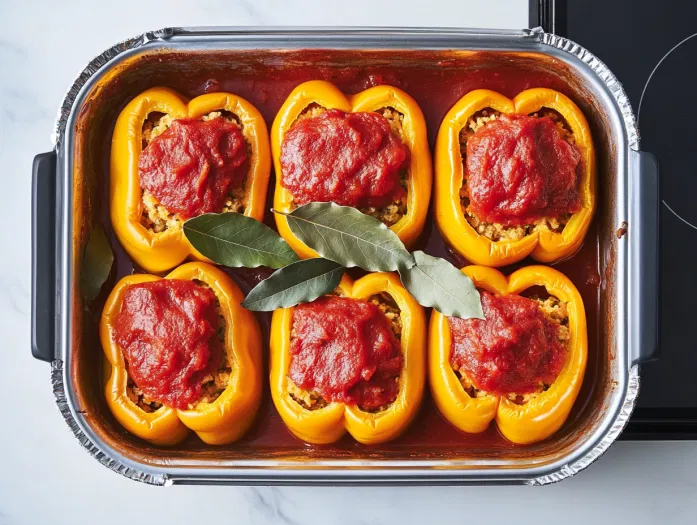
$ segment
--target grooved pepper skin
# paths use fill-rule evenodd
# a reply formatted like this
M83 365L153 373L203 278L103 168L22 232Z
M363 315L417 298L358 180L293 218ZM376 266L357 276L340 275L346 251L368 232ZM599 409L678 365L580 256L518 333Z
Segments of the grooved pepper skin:
M168 88L156 87L147 90L131 100L118 117L112 138L110 166L110 191L109 195L111 222L118 239L132 258L146 271L156 273L164 272L179 264L189 256L202 261L209 261L188 242L181 228L172 228L156 234L141 224L142 206L138 164L142 146L142 127L150 112L159 112L169 115L174 119L199 118L213 111L225 110L235 115L244 128L251 147L245 192L248 201L243 214L258 220L263 219L271 162L267 127L261 114L252 104L238 96L227 93L212 93L199 96L187 102L181 95Z
M145 412L129 399L127 392L128 373L122 352L113 338L114 321L121 307L124 292L129 285L162 279L154 275L136 274L124 277L116 285L107 299L100 321L100 339L108 364L108 377L105 387L105 395L108 405L118 422L133 434L156 445L169 446L180 443L192 429L205 443L215 445L230 443L240 438L247 430L255 417L261 398L262 388L261 333L254 315L239 305L244 298L238 286L223 272L210 264L199 262L191 262L180 266L167 275L164 279L198 280L208 285L217 297L225 323L224 349L231 363L231 374L227 387L213 403L201 403L191 410L181 410L163 406L151 413Z
M479 433L487 429L491 421L495 419L502 435L516 444L529 444L543 440L558 431L566 420L577 397L583 381L587 358L587 333L585 312L581 296L571 281L557 270L544 266L527 266L506 277L495 269L481 266L467 266L461 271L471 278L477 287L493 294L519 294L530 287L541 286L550 294L567 303L569 322L569 350L566 362L556 379L547 390L539 394L524 405L519 405L504 397L489 395L478 398L471 398L464 389L451 366L451 334L447 318L434 310L431 316L429 330L429 377L432 395L439 410L454 426L467 433Z
M595 196L596 172L594 148L589 126L581 110L566 96L554 90L545 88L535 88L521 92L512 100L496 92L483 89L471 91L460 99L445 116L438 133L435 152L435 221L443 237L459 253L468 260L476 264L494 267L509 265L530 256L539 262L552 262L570 256L580 248L591 221L595 208ZM549 230L535 231L521 239L493 241L477 232L466 220L461 206L460 195L464 174L459 135L469 118L477 112L488 107L505 114L532 114L544 108L555 110L567 121L577 146L580 150L583 167L579 183L580 210L573 214L560 234Z
M417 412L422 398L425 379L425 361L426 323L423 309L404 288L396 275L391 273L372 273L354 282L346 274L339 285L345 297L365 300L374 295L382 293L389 294L399 307L402 324L401 347L403 362L397 398L386 410L374 413L361 411L358 407L336 402L329 403L325 407L311 411L304 408L290 396L288 375L291 357L290 352L293 308L278 309L273 313L271 327L271 358L270 383L273 402L287 427L298 439L315 444L326 444L335 442L348 431L357 441L366 444L382 443L395 438L405 430Z
M293 195L281 185L281 149L285 135L305 109L314 103L327 109L337 109L347 113L352 112L372 112L387 107L393 108L405 116L403 122L404 140L410 151L409 170L407 189L407 213L395 224L390 227L407 246L414 242L423 229L429 205L432 181L432 167L424 117L418 105L408 94L397 88L389 86L376 86L354 95L346 95L331 83L324 81L308 81L296 87L287 98L273 122L271 133L271 145L275 171L277 175L274 197L274 209L286 213L293 211ZM275 214L276 225L280 234L301 258L317 257L317 253L297 238L290 230L286 217L281 214Z

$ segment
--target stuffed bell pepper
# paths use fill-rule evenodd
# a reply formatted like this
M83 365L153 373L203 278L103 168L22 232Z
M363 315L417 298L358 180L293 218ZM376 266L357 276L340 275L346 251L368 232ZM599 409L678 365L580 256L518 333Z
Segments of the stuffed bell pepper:
M582 112L569 98L552 89L536 88L521 92L512 100L496 92L482 89L473 91L463 96L445 116L437 138L435 158L436 177L435 218L441 234L456 251L473 263L495 267L511 264L529 256L541 262L552 262L571 256L582 244L595 208L595 155L589 126Z
M323 81L308 81L296 87L283 104L272 125L271 142L276 178L274 208L281 213L290 213L295 207L311 202L329 202L354 207L379 219L397 234L408 247L422 231L428 209L432 182L431 160L423 114L414 100L401 90L390 86L376 86L354 95L346 95L331 83ZM275 214L279 233L302 258L315 257L316 253L293 234L284 215Z
M133 99L119 115L112 138L110 194L111 221L119 240L131 257L146 271L158 273L171 269L189 256L202 260L207 260L191 246L183 233L182 224L187 219L208 212L237 212L259 220L263 219L270 168L269 144L266 125L259 111L247 101L233 94L213 93L202 95L187 102L181 95L167 88L151 88Z
M128 275L119 281L106 301L100 324L100 338L110 371L105 390L107 404L119 423L136 436L158 445L173 445L183 440L192 429L207 444L227 444L240 438L253 422L260 400L262 390L261 333L253 314L241 307L242 293L224 272L207 263L193 262L180 266L164 278L145 274Z
M471 433L484 432L494 419L502 435L514 443L529 444L545 439L558 431L566 420L577 397L583 381L587 357L587 338L585 312L581 296L569 279L556 270L542 266L529 266L516 271L507 278L495 269L478 266L470 266L461 270L471 278L480 291L485 320L448 318L433 310L429 332L429 376L433 397L440 412L460 430Z
M335 442L348 431L357 441L367 444L381 443L395 438L406 429L419 408L425 382L425 319L423 309L403 287L395 274L373 272L354 282L345 275L334 293L295 307L276 310L273 314L271 329L271 361L270 382L273 401L284 422L294 435L308 443L323 444Z

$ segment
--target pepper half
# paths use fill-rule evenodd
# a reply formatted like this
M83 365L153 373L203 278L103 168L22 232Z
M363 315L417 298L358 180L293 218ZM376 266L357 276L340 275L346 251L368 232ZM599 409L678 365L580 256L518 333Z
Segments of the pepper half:
M387 409L376 413L363 411L356 407L337 402L332 402L317 410L307 410L290 396L288 375L291 358L290 352L293 308L275 310L272 317L270 346L271 352L270 384L273 401L281 417L292 433L302 440L314 444L326 444L336 442L347 431L358 441L365 444L381 443L395 438L406 429L418 410L423 393L425 378L425 338L426 323L423 309L404 288L394 273L372 273L353 282L346 274L338 285L344 297L365 300L376 294L385 293L390 295L400 309L402 332L400 341L403 358L402 372L399 378L399 392L397 398Z
M188 256L204 261L209 261L191 246L181 228L173 228L157 233L145 227L141 222L143 207L138 165L140 154L142 150L142 128L150 113L156 112L168 115L173 119L198 118L215 111L225 110L236 116L243 129L243 134L250 147L249 166L245 186L246 205L243 214L258 220L263 219L270 169L270 154L267 129L263 117L253 105L241 97L227 93L210 93L195 98L188 102L179 94L168 88L156 87L142 93L129 102L117 119L112 139L111 158L110 204L111 222L119 240L131 257L146 271L157 273L167 271L183 261Z
M474 398L465 391L450 364L451 344L451 333L447 317L434 310L431 316L429 331L429 378L433 397L440 412L456 427L468 433L477 433L485 431L492 420L496 420L500 432L510 441L520 444L528 444L543 440L555 433L566 420L579 392L584 376L587 358L587 337L585 312L581 296L571 281L558 271L544 266L529 266L516 271L507 278L495 269L479 266L467 266L461 271L471 278L477 287L494 294L518 294L531 287L542 286L552 295L567 303L569 336L567 360L559 375L546 391L540 393L524 405L517 404L507 398L490 395Z
M346 112L374 112L384 108L392 108L403 115L403 139L410 151L410 161L407 185L407 212L401 219L390 227L407 246L414 242L423 229L429 205L432 181L431 158L423 113L414 99L400 89L389 86L376 86L354 95L346 95L331 83L324 81L308 81L296 87L287 98L273 122L271 134L271 145L276 176L274 199L274 210L289 214L294 208L293 195L281 185L281 149L285 135L308 106L315 104L327 109L336 109ZM317 253L295 236L290 229L286 217L281 214L275 214L277 229L282 236L301 258L317 257Z
M475 90L462 97L445 116L438 133L435 154L435 220L442 235L457 252L473 263L495 267L505 266L521 260L529 255L539 262L552 262L571 255L580 248L590 223L595 207L595 183L596 173L594 148L588 123L580 109L566 96L554 90L545 88L535 88L521 92L512 100L496 92L483 89ZM460 192L464 179L463 160L460 149L460 131L466 126L469 119L478 112L488 108L506 114L533 114L544 108L552 109L562 116L568 125L581 154L583 171L579 184L581 209L572 215L560 233L545 229L536 230L521 239L493 241L477 232L465 218L461 205Z
M163 406L152 412L146 412L129 399L127 392L128 373L122 351L112 338L113 324L121 308L124 293L131 284L160 280L156 275L136 274L124 277L116 285L107 299L100 322L100 339L110 369L105 391L108 406L120 424L133 434L154 444L164 446L178 444L192 430L206 443L214 445L230 443L240 438L247 430L253 421L261 399L262 388L261 333L254 315L239 304L245 298L237 285L222 271L207 263L191 262L177 268L164 279L200 280L211 288L220 304L220 310L225 322L224 348L231 366L231 374L227 386L220 396L212 403L200 403L191 410L181 410Z

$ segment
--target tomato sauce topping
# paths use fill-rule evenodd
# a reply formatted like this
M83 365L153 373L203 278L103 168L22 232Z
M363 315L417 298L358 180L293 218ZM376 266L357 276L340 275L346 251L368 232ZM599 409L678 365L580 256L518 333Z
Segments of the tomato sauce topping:
M406 193L400 184L400 171L406 168L410 150L392 130L387 119L378 113L347 113L337 110L329 110L319 115L298 120L285 135L281 149L281 185L292 193L295 203L300 204L331 201L341 205L360 207L381 207L400 199Z
M577 146L565 139L565 131L559 128L551 118L520 115L502 115L480 128L468 139L466 147L466 180L470 201L469 210L484 222L513 226L529 224L543 217L557 217L580 210L579 184L581 165L581 154Z
M558 326L544 315L536 301L516 295L495 296L487 292L480 292L485 320L449 318L451 334L451 365L468 377L477 388L489 393L502 396L511 393L525 394L539 391L541 384L548 385L552 384L563 368L567 355L567 349L559 339Z
M184 219L210 212L220 212L231 189L241 183L247 170L242 169L247 159L247 144L237 124L222 118L215 118L207 121L196 119L174 119L169 129L153 139L141 153L139 160L139 174L141 188L148 191L171 213L177 214Z
M203 377L218 368L223 355L222 345L217 336L219 317L214 292L189 280L163 279L130 285L124 292L122 307L113 324L113 339L120 347L126 360L129 376L146 396L171 407L185 409L199 399Z
M365 410L373 410L392 403L398 395L399 387L397 380L400 374L403 362L399 342L390 328L389 321L376 305L369 302L339 297L329 296L295 307L293 315L293 336L291 340L291 362L288 376L300 388L318 393L328 402L336 401L358 406Z

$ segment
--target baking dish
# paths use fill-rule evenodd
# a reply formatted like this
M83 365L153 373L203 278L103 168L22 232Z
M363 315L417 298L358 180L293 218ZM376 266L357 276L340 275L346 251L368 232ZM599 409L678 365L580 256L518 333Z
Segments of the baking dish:
M89 64L69 91L61 107L54 135L55 150L36 156L33 176L32 353L50 364L56 400L73 433L97 460L128 477L153 484L193 483L282 484L439 484L499 482L545 484L567 478L593 462L618 437L633 408L639 388L639 363L655 353L657 337L658 172L651 155L639 151L639 139L633 115L620 83L595 56L574 43L539 30L509 31L438 29L308 29L171 28L145 34L112 47ZM482 436L460 434L444 422L429 400L405 436L385 445L364 447L348 440L332 446L309 447L289 436L266 397L260 419L247 437L235 445L211 448L193 440L169 449L154 447L126 433L112 418L100 393L101 356L96 321L105 294L119 275L135 269L111 236L116 255L115 268L96 303L84 304L79 289L80 263L86 240L94 224L108 224L106 209L109 143L116 115L129 99L147 87L162 83L189 93L236 88L242 96L270 99L264 118L270 123L274 96L268 85L292 87L285 78L290 70L355 86L412 76L412 94L418 100L429 84L453 87L450 100L419 99L424 112L431 115L429 134L432 146L437 120L462 93L477 83L505 84L514 70L521 86L533 82L562 90L579 104L590 122L598 153L598 213L580 253L558 266L582 288L588 316L590 349L587 379L568 423L554 437L532 446L517 447L498 437L494 428ZM448 257L433 225L425 241L425 250ZM258 278L248 272L237 272L234 277L241 282Z

